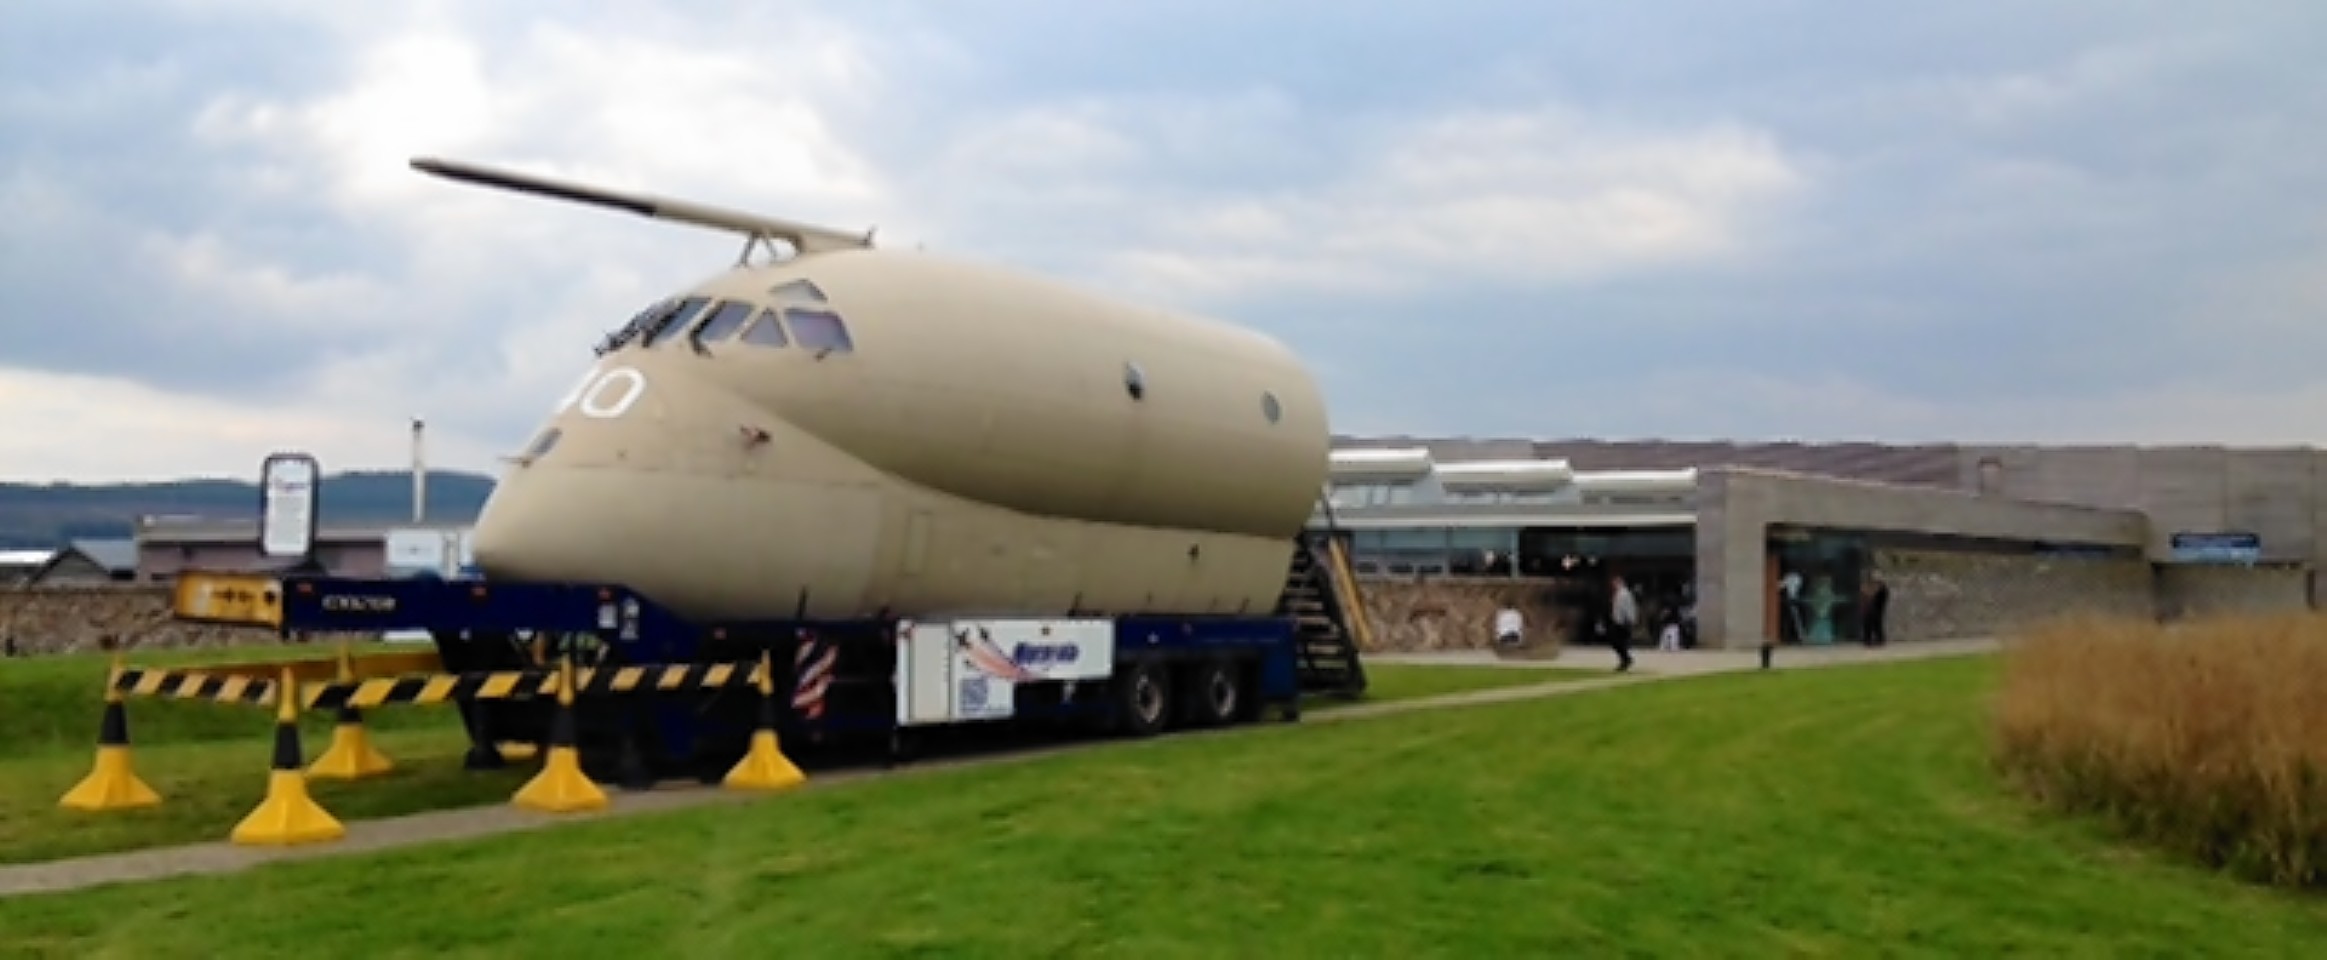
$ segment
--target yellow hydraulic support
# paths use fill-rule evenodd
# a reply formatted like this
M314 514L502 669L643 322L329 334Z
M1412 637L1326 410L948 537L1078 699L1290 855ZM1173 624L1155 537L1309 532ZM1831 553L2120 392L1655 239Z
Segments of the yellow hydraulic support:
M60 805L67 808L95 812L150 806L161 802L161 797L135 773L131 763L124 699L118 687L123 670L117 654L109 669L104 698L104 710L94 764L90 773L60 799Z
M297 723L299 708L298 682L291 670L282 670L274 692L277 711L273 757L264 799L230 833L231 842L244 845L283 846L337 840L346 834L344 825L315 802L309 794L302 766Z

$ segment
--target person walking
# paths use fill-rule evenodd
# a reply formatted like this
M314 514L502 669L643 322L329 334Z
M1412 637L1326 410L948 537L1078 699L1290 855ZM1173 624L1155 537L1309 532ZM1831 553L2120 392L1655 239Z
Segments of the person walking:
M1633 664L1630 647L1638 619L1638 612L1636 600L1620 575L1611 577L1610 622L1608 637L1611 646L1619 658L1618 672L1627 672Z
M1889 585L1879 577L1870 575L1863 611L1862 635L1865 645L1871 648L1884 646L1887 642L1887 629L1885 621L1890 594Z

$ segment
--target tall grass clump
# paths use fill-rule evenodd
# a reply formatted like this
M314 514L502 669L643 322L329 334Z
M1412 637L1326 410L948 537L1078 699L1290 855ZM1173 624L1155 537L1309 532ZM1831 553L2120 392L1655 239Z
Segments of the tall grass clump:
M2008 780L2050 809L2101 817L2131 836L2251 880L2301 887L2327 887L2327 615L2242 616L2170 625L2090 617L2059 620L2030 630L2007 644L1996 706L1996 761Z

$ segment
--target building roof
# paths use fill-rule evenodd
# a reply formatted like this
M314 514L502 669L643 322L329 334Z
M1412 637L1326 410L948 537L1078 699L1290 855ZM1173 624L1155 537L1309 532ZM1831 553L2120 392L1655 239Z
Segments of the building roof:
M1336 452L1360 449L1426 448L1436 460L1521 459L1566 461L1577 473L1655 471L1733 467L1759 468L1917 486L1961 487L1964 446L1957 444L1888 444L1861 442L1826 443L1568 439L1556 440L1389 437L1334 437Z
M41 550L0 550L0 567L36 567L46 563L57 551L43 549Z
M51 563L68 552L76 552L110 572L134 571L137 566L137 544L133 539L77 539L69 542L67 548L51 559Z
M134 574L137 567L137 547L135 541L124 539L74 539L64 548L56 551L38 566L27 572L24 579L28 584L44 581L55 568L76 556L83 558L111 575Z

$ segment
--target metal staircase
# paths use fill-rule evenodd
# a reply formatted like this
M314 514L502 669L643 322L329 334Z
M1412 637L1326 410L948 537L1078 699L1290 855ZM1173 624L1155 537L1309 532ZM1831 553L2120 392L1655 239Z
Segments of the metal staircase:
M1302 692L1330 694L1355 699L1367 688L1359 649L1371 645L1371 628L1346 550L1339 537L1329 501L1324 503L1329 528L1322 534L1305 533L1297 540L1277 613L1297 619L1296 641L1299 679Z

